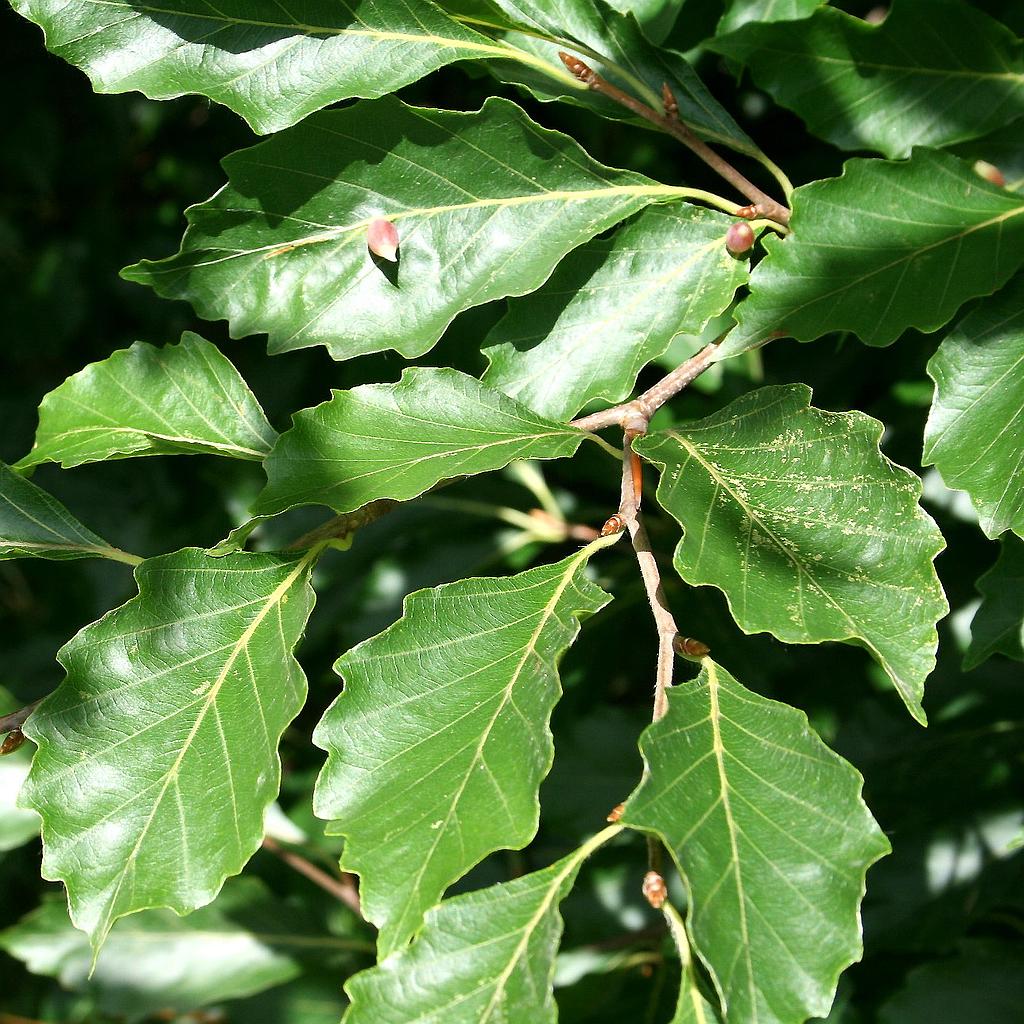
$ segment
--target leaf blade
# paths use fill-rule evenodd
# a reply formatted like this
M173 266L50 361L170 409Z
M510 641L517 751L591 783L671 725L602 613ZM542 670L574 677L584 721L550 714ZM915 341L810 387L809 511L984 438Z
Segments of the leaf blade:
M978 579L977 588L983 597L971 623L971 640L964 657L964 671L975 668L994 654L999 653L1019 661L1024 661L1024 541L1010 533L1000 541L1000 552L996 563Z

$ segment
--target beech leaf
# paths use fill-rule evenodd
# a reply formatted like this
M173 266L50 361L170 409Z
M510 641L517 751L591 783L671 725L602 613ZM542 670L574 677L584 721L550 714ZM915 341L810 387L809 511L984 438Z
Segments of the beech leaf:
M967 299L992 293L1024 263L1024 200L982 179L967 162L940 152L918 148L906 162L859 159L847 161L842 177L818 181L797 189L793 196L792 236L765 238L766 256L750 276L750 294L736 309L738 324L719 348L719 360L781 336L811 341L830 331L850 330L868 345L887 346L910 326L929 333L944 325Z
M541 417L471 377L449 368L408 368L396 384L371 384L333 393L332 399L314 408L299 411L265 463L269 483L254 505L254 515L273 514L301 504L325 504L339 512L350 512L378 498L408 499L419 495L443 479L495 470L517 459L564 457L573 454L588 434Z
M980 577L977 585L983 599L971 622L971 640L964 659L964 669L969 671L996 653L1024 662L1024 541L1009 533L1001 542L1000 553L995 565Z
M19 847L39 834L39 818L34 812L17 806L17 798L28 772L33 749L27 742L19 749L0 757L0 854ZM8 714L17 710L21 704L4 688L0 686L0 714Z
M45 462L58 462L65 468L108 459L167 454L213 454L259 461L269 453L277 436L256 399L234 367L214 345L187 331L179 344L158 349L141 341L83 369L45 396L39 408L40 421L34 447L18 464L22 468Z
M784 22L805 19L821 6L824 0L729 0L727 8L716 28L716 35L720 37L735 31L749 22L767 23L772 22ZM793 26L789 26L789 31L794 32ZM713 47L713 42L708 44Z
M135 570L140 594L84 629L57 654L68 677L28 720L24 731L39 747L21 800L43 816L43 877L66 882L72 919L98 949L116 918L159 905L183 914L212 901L227 876L237 874L262 841L266 808L276 798L280 774L277 745L283 731L304 704L306 680L292 654L314 602L308 580L316 549L301 558L242 552L216 558L195 548L147 560Z
M936 466L947 486L967 491L977 512L982 530L993 539L1009 529L1024 537L1024 275L1018 275L1004 290L966 316L944 339L928 364L928 373L935 382L935 394L925 431L923 464Z
M685 922L670 902L666 902L662 909L671 936L679 954L681 966L680 982L675 1011L670 1024L722 1024L722 1018L717 1006L712 1004L701 990Z
M345 987L352 1002L343 1024L494 1024L523 1021L532 1024L555 1024L558 1016L551 990L555 958L563 929L558 906L571 889L583 860L595 849L622 830L612 825L554 865L510 881L447 900L428 912L421 935L412 946L382 960L379 965L350 978Z
M384 632L347 652L334 666L346 685L314 733L314 742L330 754L317 785L313 806L317 815L332 822L327 832L346 836L342 867L360 875L363 914L380 927L379 947L382 958L403 946L447 887L493 850L524 847L534 836L538 821L538 787L552 765L553 750L548 721L561 692L556 664L578 634L579 620L603 608L609 596L585 578L585 570L591 553L615 539L605 537L560 562L504 578L470 579L415 593L406 599L401 619Z
M55 498L4 463L0 463L0 560L23 557L30 557L60 560L93 557L103 557L134 564L139 559L110 545L83 525Z
M565 258L545 285L531 295L510 302L508 313L488 334L483 351L491 364L482 379L541 414L559 420L571 419L593 398L617 402L629 396L641 369L667 349L674 336L681 333L699 335L709 320L728 306L737 288L747 280L747 263L728 254L725 235L735 218L691 206L649 208L609 238L591 241Z
M724 592L735 620L745 632L767 631L788 643L853 642L868 649L886 671L915 719L925 722L921 701L925 679L934 666L937 641L936 622L948 608L932 562L945 543L935 524L920 507L921 480L883 456L878 447L884 425L859 412L831 413L810 407L811 389L799 384L764 388L745 394L714 415L639 439L634 448L662 469L658 500L685 529L673 563L688 584L713 584Z
M567 252L651 202L678 199L690 191L596 163L570 138L535 125L515 104L493 97L477 112L465 113L412 107L388 97L314 115L301 124L224 160L229 183L208 201L188 210L189 226L178 254L158 262L144 261L122 272L127 279L153 286L162 296L189 300L204 319L228 318L233 338L266 331L273 354L323 343L337 360L391 348L410 358L427 352L460 310L538 287ZM367 227L380 217L392 221L400 238L396 265L373 256L367 246Z
M779 21L751 24L709 44L711 48L748 66L755 82L778 102L799 114L814 133L844 149L875 150L891 158L907 156L914 146L942 146L981 136L1024 115L1024 49L1009 28L960 0L895 0L883 23L875 26L833 7L821 6L797 26Z
M808 1018L828 1015L840 972L861 956L860 908L867 868L890 850L888 843L861 798L862 779L858 772L821 742L801 711L749 692L721 667L705 658L699 677L669 691L667 715L647 728L640 742L648 773L626 805L622 823L655 833L667 844L685 880L690 899L688 926L696 950L712 975L729 1021L759 1021L763 1024L800 1024Z

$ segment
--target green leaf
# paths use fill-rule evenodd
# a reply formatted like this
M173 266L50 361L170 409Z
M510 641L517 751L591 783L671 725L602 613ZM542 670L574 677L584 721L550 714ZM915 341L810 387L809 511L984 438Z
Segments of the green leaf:
M530 296L510 302L509 311L486 338L484 352L491 364L482 379L543 415L566 421L594 398L621 401L631 393L640 369L667 349L673 337L680 333L700 334L708 321L728 306L736 289L747 280L747 262L733 257L725 248L725 235L734 218L696 207L683 206L674 208L652 207L608 238L590 241L567 257L544 286Z
M763 1024L794 1024L829 1012L840 972L861 956L860 906L867 868L889 851L889 845L861 799L862 779L858 772L821 742L801 711L750 693L718 665L705 658L699 677L670 690L668 713L648 728L640 742L649 773L626 805L622 823L658 834L670 849L690 893L689 930L695 949L713 976L729 1021L759 1021Z
M692 954L690 941L683 918L671 903L666 902L662 909L671 936L678 951L681 963L680 982L675 1012L670 1024L721 1024L721 1016L717 1007L710 1002L701 990Z
M966 162L940 152L918 149L908 161L849 160L841 177L819 181L795 190L791 237L766 237L767 256L751 274L750 296L736 307L738 325L719 349L720 360L780 336L809 342L830 331L850 330L868 345L887 346L910 326L929 333L944 325L967 299L994 292L1024 261L1024 201L980 178Z
M254 515L273 514L301 504L325 504L339 512L350 512L378 498L408 499L419 495L443 479L495 470L517 459L566 457L573 454L588 434L538 416L471 377L449 368L408 368L398 383L365 385L346 391L334 391L332 399L312 409L299 411L265 463L269 483L254 505Z
M44 28L48 48L87 73L98 93L117 93L137 90L154 99L166 99L199 92L237 112L259 133L275 132L332 103L352 97L381 97L453 61L503 56L508 50L447 16L430 0L362 0L352 5L319 0L228 0L214 5L198 0L153 0L144 6L127 0L67 4L66 0L14 0L15 11Z
M735 31L749 22L767 23L772 22L782 22L805 19L816 11L825 0L731 0L716 29L716 35L720 37ZM789 25L789 33L797 34L793 27ZM798 30L803 31L804 25Z
M0 462L0 560L22 557L30 557L60 560L94 557L103 557L134 564L140 561L136 557L113 547L84 526L56 499L5 464Z
M1010 530L1024 537L1024 330L1024 275L1019 275L993 299L978 306L947 335L928 364L928 373L935 382L935 394L925 431L923 465L935 465L947 486L967 491L977 512L982 530L991 538Z
M282 733L304 704L306 680L292 653L314 603L308 580L317 549L300 558L247 552L215 558L198 549L187 549L145 561L136 570L139 595L83 630L58 653L68 677L28 720L24 731L39 747L22 799L43 816L43 877L66 882L72 920L89 935L97 951L116 918L161 905L183 914L212 901L227 876L238 873L263 839L265 809L277 796L280 773L277 745Z
M40 421L33 450L19 462L19 468L55 461L68 468L91 462L144 455L183 454L214 454L259 461L269 453L277 436L255 397L232 365L214 345L187 331L179 344L158 349L141 341L85 368L44 397L39 410Z
M0 757L0 854L25 844L39 834L39 818L34 812L17 806L17 797L27 776L32 755L30 745L26 744L19 749ZM0 714L8 714L17 710L21 704L1 686L0 688ZM4 738L0 733L0 741Z
M497 1024L503 1022L555 1024L557 1013L552 993L554 962L563 927L558 905L571 889L582 861L596 848L622 830L613 825L552 866L502 884L447 900L428 912L420 938L409 948L387 957L378 966L353 976L345 985L352 1002L343 1024Z
M88 992L106 1014L138 1021L171 1009L182 1016L200 1007L260 992L300 975L302 969L294 954L301 949L330 953L344 947L344 940L317 934L295 922L295 913L275 899L257 879L231 879L215 903L183 918L166 909L145 911L114 931L96 961L91 977L92 954L87 937L71 925L63 900L51 899L0 935L0 947L34 973L55 977L65 989Z
M913 716L924 723L921 701L924 680L934 666L937 643L936 622L948 608L931 560L945 545L935 524L920 507L921 480L883 456L878 447L884 425L859 412L831 413L810 407L811 389L798 384L763 388L744 395L714 415L639 439L635 450L662 468L658 500L682 524L685 534L675 553L674 565L686 583L715 585L725 593L735 620L745 632L767 631L788 643L851 641L867 648L885 669Z
M317 115L267 141L224 159L230 182L211 199L188 210L190 225L178 254L160 262L144 261L122 272L127 279L151 285L163 296L189 300L204 319L228 318L233 337L267 331L273 353L324 344L337 359L393 348L409 358L427 352L459 311L498 298L539 287L566 252L650 203L689 195L689 190L659 184L633 173L609 169L589 158L572 139L537 126L514 104L492 97L479 112L466 113L416 108L388 98ZM367 225L376 218L390 218L400 237L397 265L373 257L367 249Z
M420 926L424 914L449 886L494 849L523 847L535 836L538 820L538 787L552 765L553 750L548 721L561 692L556 664L578 634L580 619L603 608L609 596L585 578L588 557L608 541L604 538L560 562L505 578L471 579L415 593L406 599L401 619L384 632L350 650L335 665L346 686L314 732L314 742L330 754L317 785L313 808L319 817L333 821L327 832L346 836L342 867L360 875L363 915L381 928L379 944L382 957L400 948Z
M996 653L1024 662L1024 541L1010 533L1001 542L1000 554L994 566L978 579L978 589L982 596L982 601L971 622L971 640L964 659L964 669L969 671Z
M1013 33L997 21L958 0L896 0L884 21L877 26L825 5L798 26L785 23L751 24L732 35L712 41L709 47L748 66L756 83L777 101L801 116L812 132L844 149L871 149L893 158L907 156L914 146L943 146L983 135L1024 115L1024 49Z

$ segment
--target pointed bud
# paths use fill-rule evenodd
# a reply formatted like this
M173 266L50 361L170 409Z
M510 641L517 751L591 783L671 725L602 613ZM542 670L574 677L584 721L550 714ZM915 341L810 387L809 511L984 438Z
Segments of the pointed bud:
M0 757L12 753L21 747L25 741L25 736L19 727L9 732L0 745Z
M668 897L667 886L662 876L654 871L648 871L643 879L642 892L649 904L655 909L661 909Z
M732 224L729 228L726 235L726 246L729 252L738 256L745 254L754 244L754 231L746 221L741 221Z
M392 262L397 262L397 252L399 244L399 237L393 222L382 218L371 220L367 229L367 244L370 251L376 256Z
M625 809L625 803L619 803L610 811L606 818L607 821L613 823L619 821L623 814Z
M693 638L677 635L673 641L673 648L677 654L686 657L704 657L710 653L710 648L706 644L699 640Z
M1006 187L1006 178L997 166L982 160L975 161L973 168L975 172L985 179L1000 187Z

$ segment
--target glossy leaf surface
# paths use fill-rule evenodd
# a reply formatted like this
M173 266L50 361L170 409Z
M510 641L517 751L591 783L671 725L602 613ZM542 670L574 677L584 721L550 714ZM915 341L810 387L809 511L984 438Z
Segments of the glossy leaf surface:
M1003 291L968 315L945 337L927 367L937 387L925 432L923 464L935 464L948 487L966 490L977 510L981 527L990 538L1011 530L1024 537L1024 275L1018 275Z
M68 677L30 718L24 731L39 747L22 798L43 816L44 876L66 883L72 918L98 949L116 918L161 905L183 913L212 901L228 875L237 874L262 841L265 809L276 798L280 773L277 745L283 730L303 706L306 680L292 654L314 602L308 583L312 555L297 558L243 552L216 559L194 548L144 561L135 572L140 594L82 631L58 653Z
M66 468L96 461L145 455L180 454L211 454L260 461L269 453L277 436L256 399L234 367L214 345L187 331L179 344L158 349L141 341L83 369L44 397L39 410L40 421L33 450L18 463L21 467L56 461Z
M887 346L910 326L929 333L946 323L965 300L994 291L1024 262L1024 200L983 180L966 162L936 151L919 149L905 162L857 159L848 161L842 177L815 182L797 189L793 197L792 236L765 238L768 255L751 274L751 295L737 306L738 325L722 345L720 359L781 336L809 342L828 332L850 330L868 345Z
M178 254L160 262L145 261L122 272L128 279L151 285L163 296L189 300L204 319L228 319L233 337L267 331L271 353L324 344L336 359L392 348L409 357L426 353L458 312L487 301L536 289L568 251L653 201L677 198L686 191L654 182L635 173L612 170L592 160L569 137L538 127L516 105L495 97L474 114L417 108L389 98L319 114L267 141L224 159L229 183L210 200L189 210L190 225ZM391 220L399 236L397 265L373 256L367 248L367 227L378 217Z
M696 334L731 302L735 290L747 280L747 263L728 254L724 237L734 217L695 207L651 207L609 238L591 241L568 256L544 285L531 295L511 302L508 313L489 333L483 350L491 362L483 380L541 414L556 419L570 419L595 397L617 402L631 394L639 370L666 350L675 334Z
M269 482L254 508L255 514L271 514L299 504L322 503L340 512L352 511L378 498L407 499L421 494L443 479L495 470L517 459L565 457L574 453L587 434L538 416L506 396L451 368L410 368L397 384L373 384L336 392L329 402L295 414L292 428L286 432L265 464Z
M326 712L313 740L330 754L315 791L315 814L332 822L327 831L346 836L342 867L360 875L363 913L381 928L379 943L382 957L404 945L447 887L493 850L526 846L536 832L539 810L537 789L551 767L553 751L548 721L561 692L556 664L577 635L580 619L599 610L609 597L584 577L588 558L606 539L562 561L506 578L470 579L413 594L405 602L402 618L386 631L347 652L335 666L346 682L343 693Z
M640 743L649 773L627 804L622 822L658 834L669 847L685 879L690 896L689 927L696 949L718 985L727 1020L798 1024L810 1016L828 1015L839 974L862 953L859 911L868 866L888 852L889 845L861 798L860 773L821 742L801 712L748 691L721 667L706 659L698 678L671 689L668 714L647 729Z
M687 583L715 585L725 593L735 620L747 632L766 631L791 644L843 639L866 647L885 669L913 716L924 722L921 700L925 678L933 668L937 643L936 622L948 610L932 561L945 544L934 523L919 506L920 479L882 456L878 446L884 426L861 413L829 413L810 407L810 389L800 384L751 391L714 415L639 439L634 448L662 468L658 500L685 529L673 563Z
M749 22L769 23L791 21L807 18L822 4L823 0L729 0L727 8L715 31L719 37L735 31ZM799 31L791 26L789 31Z

